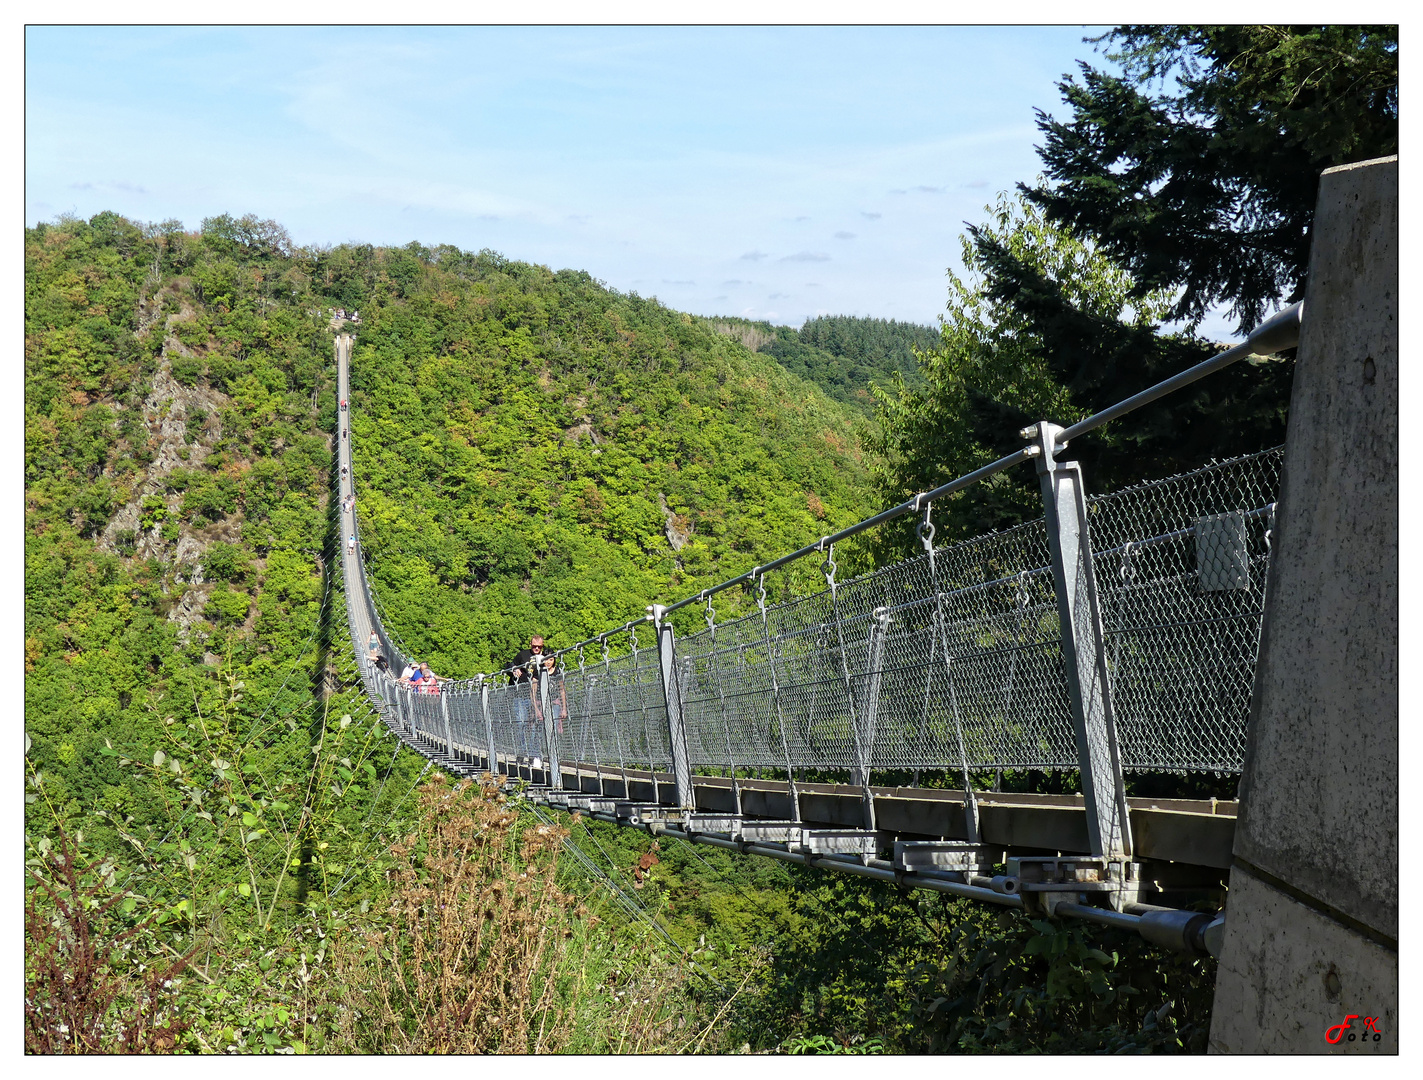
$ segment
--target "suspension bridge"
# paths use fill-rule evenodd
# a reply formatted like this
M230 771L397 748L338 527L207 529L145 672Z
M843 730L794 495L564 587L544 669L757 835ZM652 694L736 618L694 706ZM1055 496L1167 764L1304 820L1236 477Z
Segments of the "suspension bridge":
M362 556L347 417L339 444L344 583L352 647L368 699L395 737L455 776L493 774L533 801L625 827L1018 909L1036 916L1075 918L1131 930L1165 949L1220 957L1211 1040L1218 1052L1320 1052L1365 1012L1396 1054L1397 980L1397 157L1328 169L1322 176L1307 299L1262 324L1243 343L1066 429L1044 421L1023 430L1021 450L720 584L648 609L619 626L558 652L539 680L512 683L507 670L444 682L439 694L411 693L367 653L372 634L393 672L409 660L381 619ZM1287 446L1089 498L1079 464L1056 459L1072 440L1250 355L1273 355L1299 345ZM936 545L932 513L936 501L1011 468L1036 470L1043 517L1001 533ZM920 553L850 578L840 575L835 545L903 518L914 522ZM1128 777L1153 772L1239 776L1245 802L1128 797ZM1051 770L1080 779L1076 795L1009 793L974 781L1007 770ZM818 560L825 587L770 603L767 582L801 560ZM340 398L348 403L352 337L335 339ZM756 609L722 618L717 598L739 588Z
M1142 771L1239 773L1242 767L1282 454L1277 448L1102 496L1088 497L1078 463L1055 460L1070 440L1248 355L1277 353L1298 342L1301 308L1297 304L1263 325L1242 345L1067 429L1045 422L1022 431L1025 447L1001 460L719 585L648 610L623 625L553 654L553 672L515 683L507 671L443 681L440 694L416 693L393 678L409 660L382 622L361 553L349 419L343 414L339 453L344 577L351 642L367 696L388 727L411 747L456 776L489 773L518 782L529 799L627 827L1056 916L1071 916L1135 930L1166 948L1202 952L1218 950L1222 919L1184 907L1222 898L1238 809L1234 801L1128 798L1124 777ZM1042 518L1003 532L936 546L932 512L935 501L1011 467L1036 467L1045 501ZM914 519L922 553L848 580L839 578L835 545L906 515ZM1081 795L1043 795L976 789L972 777L1007 769L1078 770ZM824 590L768 604L766 579L801 559L819 559ZM715 597L738 586L756 596L755 612L719 620ZM890 771L901 777L953 776L957 788L876 785ZM341 401L348 409L352 336L335 343ZM669 616L698 608L706 627L678 638ZM367 649L373 633L391 670L380 669Z

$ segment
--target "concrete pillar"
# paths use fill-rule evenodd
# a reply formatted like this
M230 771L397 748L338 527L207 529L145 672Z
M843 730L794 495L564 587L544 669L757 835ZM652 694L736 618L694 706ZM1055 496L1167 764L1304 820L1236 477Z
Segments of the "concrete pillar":
M1398 1044L1398 244L1398 164L1396 156L1328 170L1322 175L1273 546L1210 1039L1213 1053L1397 1053ZM1368 1038L1327 1043L1326 1030L1353 1015L1349 1032ZM1375 1043L1364 1017L1383 1035Z

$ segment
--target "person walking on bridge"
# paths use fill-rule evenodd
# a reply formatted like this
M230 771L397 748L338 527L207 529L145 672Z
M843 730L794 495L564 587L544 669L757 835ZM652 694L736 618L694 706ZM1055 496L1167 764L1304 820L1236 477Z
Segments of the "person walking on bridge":
M534 726L529 719L531 705L538 714L537 696L540 673L540 663L544 646L542 636L533 635L529 648L519 651L509 665L511 686L516 688L513 693L514 716L520 765L524 763L537 744Z

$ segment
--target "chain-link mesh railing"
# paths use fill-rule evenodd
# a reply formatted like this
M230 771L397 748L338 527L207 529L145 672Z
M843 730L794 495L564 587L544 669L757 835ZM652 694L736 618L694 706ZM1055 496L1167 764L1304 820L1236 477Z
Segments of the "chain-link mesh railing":
M1279 448L1089 500L1089 517L1097 583L1101 599L1117 729L1124 768L1237 772L1241 769L1263 609L1270 534L1283 457Z
M690 757L695 764L840 769L954 767L962 764L958 731L962 730L970 766L1072 767L1076 759L1058 647L1056 610L1042 523L1036 522L1009 531L937 549L933 573L926 556L905 560L822 592L709 628L679 642Z
M873 769L1078 768L1046 524L1040 519L1006 531L935 547L927 523L919 531L932 550L849 580L837 581L832 547L823 552L824 590L767 607L763 579L755 612L718 623L711 598L705 598L707 628L676 641L674 680L681 696L688 764L697 769L847 770L865 784ZM1240 771L1263 607L1269 536L1283 453L1275 449L1088 500L1088 522L1123 770ZM371 633L394 670L407 663L379 619L357 546L343 546L351 634L371 696L429 741L470 747L499 759L550 757L610 776L667 772L675 767L660 658L649 627L625 626L627 652L610 657L606 634L598 657L567 649L544 680L510 684L506 674L446 685L444 696L401 691L365 659ZM342 440L343 497L351 492L349 446ZM343 519L356 532L354 508Z
M665 697L656 649L634 638L634 645L626 655L582 662L578 668L567 668L560 686L567 699L569 713L560 747L561 758L590 762L614 775L631 771L669 770L672 764ZM549 686L550 695L561 688L551 679Z

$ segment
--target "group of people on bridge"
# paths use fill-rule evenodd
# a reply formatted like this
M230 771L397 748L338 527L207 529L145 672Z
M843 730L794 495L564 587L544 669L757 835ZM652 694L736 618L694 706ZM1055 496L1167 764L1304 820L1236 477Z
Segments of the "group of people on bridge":
M502 672L508 676L510 686L516 688L511 698L517 748L520 764L531 763L533 755L542 744L541 731L545 718L544 704L547 700L548 717L557 732L562 733L568 712L564 675L555 656L546 652L543 637L534 635L527 648L520 650ZM408 661L398 676L393 674L386 659L378 633L373 630L368 641L368 656L375 668L394 680L399 687L421 694L440 694L443 680L432 671L428 662Z
M442 680L433 673L429 664L412 660L408 661L395 680L398 686L416 693L435 695L440 693ZM378 633L373 630L368 641L368 656L375 667L389 677L391 674L388 662L382 649Z

